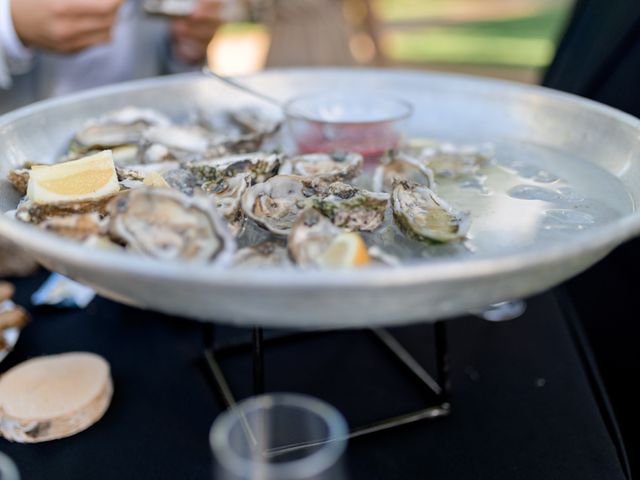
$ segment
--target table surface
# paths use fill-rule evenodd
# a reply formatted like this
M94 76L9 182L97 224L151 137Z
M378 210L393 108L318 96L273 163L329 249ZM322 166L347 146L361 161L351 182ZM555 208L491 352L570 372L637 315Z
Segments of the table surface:
M345 458L349 479L566 479L625 479L624 473L590 383L588 370L555 295L548 293L529 300L527 313L515 322L493 323L470 317L448 321L452 390L452 414L446 418L418 423L351 441ZM90 351L103 355L111 363L115 389L112 405L102 420L86 431L68 439L33 445L12 444L0 439L0 449L12 457L26 480L141 478L213 479L207 432L221 407L203 357L204 339L202 324L129 308L99 297L83 311L32 307L33 323L25 329L17 347L0 366L0 372L33 356L71 351ZM352 426L422 407L427 400L367 332L348 331L326 333L266 350L266 382L268 391L294 391L315 394L340 408ZM433 327L413 326L392 331L427 368L433 368ZM245 355L226 357L222 365L234 391L241 397L249 394L251 386L251 360ZM18 281L17 301L28 307L30 293L45 279L42 275ZM220 327L217 339L222 342L246 336L246 332Z

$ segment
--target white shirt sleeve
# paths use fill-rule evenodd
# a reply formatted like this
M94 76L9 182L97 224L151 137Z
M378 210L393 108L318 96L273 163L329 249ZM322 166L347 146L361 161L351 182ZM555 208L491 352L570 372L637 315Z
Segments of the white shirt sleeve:
M25 73L31 68L33 61L33 53L31 49L25 47L20 40L14 28L11 12L11 7L10 0L0 0L0 48L3 52L0 56L0 62L3 61L5 65L0 66L0 72L4 71L6 76L7 72L11 74L18 74ZM0 87L8 88L6 77L3 82L3 75L0 73Z

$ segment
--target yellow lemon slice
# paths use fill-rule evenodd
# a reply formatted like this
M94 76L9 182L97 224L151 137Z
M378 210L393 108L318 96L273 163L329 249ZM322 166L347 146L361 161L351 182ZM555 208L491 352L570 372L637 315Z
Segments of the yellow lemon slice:
M119 191L119 185L111 151L105 151L81 159L48 166L41 166L31 169L27 192L27 197L35 203L44 203L65 202L98 199L111 195Z
M348 233L342 233L336 236L328 247L318 260L321 266L329 268L340 268L359 267L368 265L371 261L367 246L360 234L353 232Z
M162 176L159 172L150 172L144 179L143 183L145 186L165 188L170 188L170 186Z

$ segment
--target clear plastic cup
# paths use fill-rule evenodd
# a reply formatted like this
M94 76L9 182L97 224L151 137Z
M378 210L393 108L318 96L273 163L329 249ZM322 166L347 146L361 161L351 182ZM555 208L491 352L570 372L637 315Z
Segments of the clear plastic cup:
M0 480L20 480L19 472L14 462L4 453L0 452Z
M272 394L250 398L220 415L213 424L210 435L210 441L216 461L216 478L226 480L302 480L332 480L344 478L341 459L347 443L348 429L343 416L331 405L309 396L294 394Z
M374 166L385 151L398 146L401 141L406 120L412 116L413 108L411 104L403 100L386 96L376 91L358 90L344 90L303 96L292 99L285 106L285 113L290 131L300 153L329 153L337 151L348 151L362 154L365 160L365 167Z

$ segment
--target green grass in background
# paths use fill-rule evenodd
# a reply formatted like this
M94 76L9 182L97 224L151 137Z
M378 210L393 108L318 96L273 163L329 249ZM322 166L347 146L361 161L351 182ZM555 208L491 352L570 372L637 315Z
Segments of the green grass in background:
M391 32L383 36L385 51L391 59L402 62L423 63L446 63L501 66L528 67L546 67L553 57L556 44L567 18L570 9L566 2L559 2L559 6L545 6L526 17L469 23L463 25ZM442 8L448 0L432 0L417 3L412 0L384 0L388 7L379 10L387 21L406 18L408 11L402 9L414 8L420 12L407 18L417 18L429 10L432 15L440 14L436 6Z

